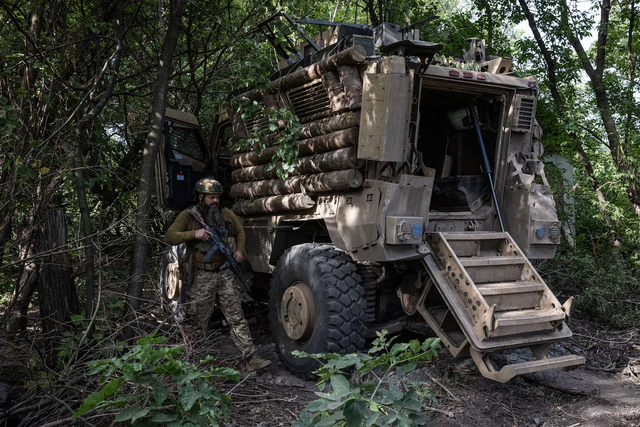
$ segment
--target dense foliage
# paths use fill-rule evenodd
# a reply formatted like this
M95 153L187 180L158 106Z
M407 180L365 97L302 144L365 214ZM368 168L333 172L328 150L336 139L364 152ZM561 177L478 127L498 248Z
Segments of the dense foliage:
M640 44L637 0L586 2L571 0L475 0L467 3L456 0L379 0L291 1L225 0L33 1L0 1L0 277L0 304L5 311L1 319L13 333L26 325L13 323L12 313L25 315L30 303L37 307L38 269L52 254L38 249L48 210L62 209L67 222L67 245L51 251L69 252L67 279L85 304L86 318L93 319L105 303L102 291L124 302L129 283L138 280L155 290L156 264L144 263L145 272L131 274L132 248L137 236L158 253L160 231L165 229L169 214L158 209L154 194L139 201L143 155L152 155L145 148L154 114L154 95L160 89L157 76L173 10L181 22L168 85L167 107L193 112L199 118L210 146L218 118L230 106L241 114L266 116L268 129L281 128L284 140L277 155L283 160L280 177L292 169L297 155L294 138L300 124L288 110L266 110L247 100L231 100L230 94L264 83L267 76L279 68L281 60L254 25L278 9L294 17L376 25L384 20L403 25L419 22L421 39L443 43L442 61L460 57L469 37L485 39L487 54L514 57L513 73L521 76L536 75L540 88L537 118L543 129L546 160L556 155L568 161L569 171L547 164L565 231L565 240L556 257L538 265L554 291L576 296L576 307L592 319L622 328L640 324L639 278L640 268L640 98L637 73ZM155 377L143 375L134 359L153 353L167 362L173 353L160 354L146 341L125 356L111 360L109 379L126 378L141 384ZM210 419L223 419L227 413L203 410L213 390L197 388L203 394L199 400L172 393L175 403ZM86 321L87 330L72 331L54 345L67 359L81 350L70 345L70 336L89 341L96 323ZM135 216L138 205L150 202L150 233L142 233ZM330 405L362 413L361 396L348 401L345 396ZM298 44L302 37L290 25L278 21L277 28ZM243 146L265 148L259 132L252 129ZM72 318L67 310L51 313L40 312L62 324ZM101 398L116 396L120 387L107 382ZM301 25L312 36L318 33L318 25ZM131 415L141 420L155 416L153 411Z

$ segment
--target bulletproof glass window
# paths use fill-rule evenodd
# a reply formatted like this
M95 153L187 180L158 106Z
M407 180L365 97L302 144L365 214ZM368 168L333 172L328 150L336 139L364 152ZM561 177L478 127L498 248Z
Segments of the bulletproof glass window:
M172 148L193 158L204 162L207 158L207 152L198 130L193 128L179 127L174 125L169 127L169 135L170 143Z

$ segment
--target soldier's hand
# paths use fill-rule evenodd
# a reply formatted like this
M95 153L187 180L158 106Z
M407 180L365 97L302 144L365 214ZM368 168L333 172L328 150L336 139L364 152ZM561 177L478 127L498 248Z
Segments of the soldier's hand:
M244 260L243 255L241 251L236 251L233 255L236 262L240 263Z
M202 228L195 231L195 238L199 240L207 240L211 233L206 230L207 229Z

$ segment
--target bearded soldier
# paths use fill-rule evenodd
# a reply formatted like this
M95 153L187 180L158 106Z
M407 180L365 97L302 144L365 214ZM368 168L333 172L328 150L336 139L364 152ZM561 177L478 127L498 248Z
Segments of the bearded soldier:
M252 341L249 328L241 307L240 293L231 269L226 267L226 259L222 254L216 253L209 262L205 262L205 255L212 246L209 240L210 233L198 223L200 218L211 228L219 231L221 239L227 244L229 237L235 237L235 250L232 255L238 263L242 262L245 242L245 234L241 224L231 210L219 207L221 195L223 191L221 184L213 178L204 178L197 182L194 188L194 196L198 198L196 205L181 212L166 232L164 240L167 244L174 245L186 243L188 264L193 266L193 276L188 291L186 303L187 315L197 326L205 330L216 302L220 307L231 329L231 338L247 363L247 370L255 370L268 366L270 362L255 355L256 349Z

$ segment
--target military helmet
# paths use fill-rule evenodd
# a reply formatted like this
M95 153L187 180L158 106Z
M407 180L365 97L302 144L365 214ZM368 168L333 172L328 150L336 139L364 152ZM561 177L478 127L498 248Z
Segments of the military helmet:
M223 193L223 189L221 184L216 180L212 178L207 177L199 180L195 185L193 192L195 197L198 194L219 194Z

